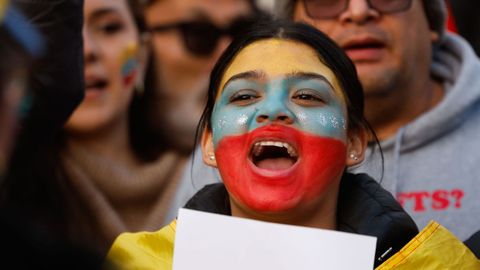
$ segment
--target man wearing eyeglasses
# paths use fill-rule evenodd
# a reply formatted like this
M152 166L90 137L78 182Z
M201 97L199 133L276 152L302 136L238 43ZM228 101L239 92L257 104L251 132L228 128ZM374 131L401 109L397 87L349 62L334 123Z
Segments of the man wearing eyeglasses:
M460 239L465 239L480 229L480 186L479 182L480 168L480 98L480 63L469 45L463 39L444 32L445 8L442 0L286 0L277 2L277 10L281 15L311 24L327 34L343 48L355 64L361 81L364 87L366 107L365 115L380 139L384 157L384 169L382 185L394 194L422 229L430 219L437 220L453 232ZM355 172L366 172L380 179L382 175L381 155L375 151L373 142L369 150L369 156L361 167L357 168Z

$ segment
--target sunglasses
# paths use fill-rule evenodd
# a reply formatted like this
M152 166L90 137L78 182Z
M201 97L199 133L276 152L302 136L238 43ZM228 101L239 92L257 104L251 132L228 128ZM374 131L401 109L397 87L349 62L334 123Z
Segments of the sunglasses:
M180 22L163 25L156 25L148 29L153 33L161 33L167 31L176 30L180 31L185 48L194 55L201 57L208 57L216 50L219 39L224 36L228 36L233 38L239 34L244 28L253 22L253 19L249 18L243 18L236 20L227 27L225 28L221 28L208 21L196 21Z
M304 0L304 6L307 14L310 18L317 19L329 19L334 18L338 16L348 8L350 1L348 0ZM369 7L374 9L381 13L387 14L390 13L394 13L404 11L409 9L413 0L367 0Z

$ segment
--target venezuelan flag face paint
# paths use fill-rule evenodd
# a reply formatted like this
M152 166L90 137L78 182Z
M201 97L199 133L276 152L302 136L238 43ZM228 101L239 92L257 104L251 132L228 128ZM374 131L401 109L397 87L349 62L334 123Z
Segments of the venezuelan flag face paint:
M136 77L138 61L137 59L138 55L138 43L136 42L132 42L127 45L127 46L123 52L120 57L121 57L122 66L121 71L124 85L126 86L130 86L135 81Z
M273 39L255 42L240 51L226 71L221 83L218 97L212 116L212 135L217 165L227 188L235 202L245 208L259 212L278 212L289 211L306 204L311 205L323 198L327 192L334 192L331 187L338 183L346 165L347 120L343 93L333 73L319 59L316 53L312 48L297 42Z

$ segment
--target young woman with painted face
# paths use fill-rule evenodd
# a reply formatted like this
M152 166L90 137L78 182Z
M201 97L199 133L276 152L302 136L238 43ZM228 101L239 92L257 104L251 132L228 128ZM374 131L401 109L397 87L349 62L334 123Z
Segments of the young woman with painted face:
M273 222L344 231L379 236L377 251L378 257L391 247L394 253L418 232L414 223L390 194L382 189L375 181L366 175L353 175L346 172L347 168L358 164L362 161L369 128L363 117L363 93L353 65L344 53L327 37L309 26L280 21L267 21L251 27L232 43L220 58L212 72L206 108L199 126L204 162L219 169L224 184L209 185L196 194L186 206L191 209ZM117 239L109 253L109 258L120 265L135 262L135 257L124 256L130 242L137 237L151 237L150 241L165 241L164 234L173 233L170 226L157 234L146 234L122 235ZM156 252L167 261L173 249L173 242L165 252L153 249L147 244L140 247L148 252Z

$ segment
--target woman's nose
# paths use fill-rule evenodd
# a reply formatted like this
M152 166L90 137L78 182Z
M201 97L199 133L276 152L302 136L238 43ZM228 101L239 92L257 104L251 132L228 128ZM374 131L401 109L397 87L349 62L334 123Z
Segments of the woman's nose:
M256 118L256 122L260 124L267 123L272 122L270 123L293 124L294 122L294 116L288 108L284 104L280 103L266 102L262 107L258 108L258 112Z
M292 124L293 122L293 120L291 116L280 114L278 115L272 119L272 118L266 115L262 114L257 116L256 121L259 123L263 123L271 121L272 122L277 123L288 124Z
M98 50L97 45L95 41L88 32L84 30L83 35L83 45L84 59L85 63L88 63L93 62L98 59Z

